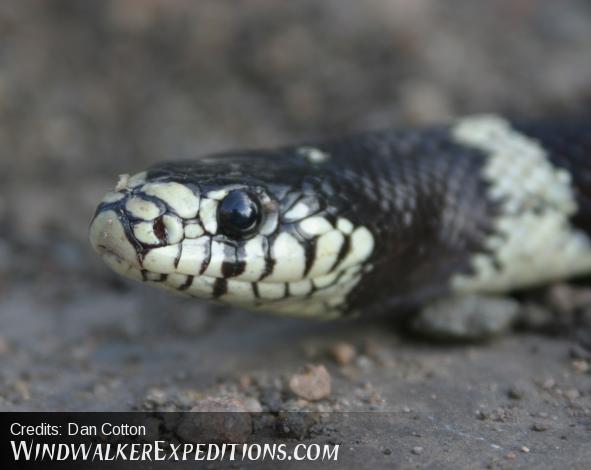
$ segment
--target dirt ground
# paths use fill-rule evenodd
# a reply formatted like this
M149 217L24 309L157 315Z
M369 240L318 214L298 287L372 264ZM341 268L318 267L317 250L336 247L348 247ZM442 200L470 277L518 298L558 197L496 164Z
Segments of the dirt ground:
M470 113L497 112L526 117L588 111L591 100L591 6L588 1L508 0L477 2L470 0L299 0L294 2L209 0L14 1L0 3L0 410L174 410L209 409L348 411L384 411L333 430L331 436L356 452L356 462L412 468L589 468L591 457L591 295L585 287L554 286L521 297L529 319L521 330L484 345L440 345L409 338L384 319L317 323L258 316L173 297L117 277L104 266L87 243L88 222L103 193L114 185L118 174L139 171L151 163L242 147L262 147L402 124L424 124ZM331 386L319 401L304 400L289 385L306 364L322 366L320 382L330 376ZM295 438L312 439L305 427Z

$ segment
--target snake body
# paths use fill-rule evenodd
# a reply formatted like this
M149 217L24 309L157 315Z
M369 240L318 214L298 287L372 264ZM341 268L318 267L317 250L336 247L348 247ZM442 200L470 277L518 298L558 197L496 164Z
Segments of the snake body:
M445 296L478 293L500 293L591 272L591 125L585 120L517 123L492 115L466 117L448 125L414 129L387 130L356 135L332 141L266 150L229 152L188 162L165 163L121 180L114 191L108 193L98 207L90 229L91 242L102 257L117 273L167 289L250 309L303 317L328 318L409 304L417 305Z

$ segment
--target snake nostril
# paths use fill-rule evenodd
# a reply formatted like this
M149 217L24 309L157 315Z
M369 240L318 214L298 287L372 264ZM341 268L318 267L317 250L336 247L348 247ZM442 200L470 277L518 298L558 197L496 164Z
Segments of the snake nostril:
M163 216L156 218L153 223L153 230L155 235L162 243L166 243L167 239L167 232L165 224L163 220Z

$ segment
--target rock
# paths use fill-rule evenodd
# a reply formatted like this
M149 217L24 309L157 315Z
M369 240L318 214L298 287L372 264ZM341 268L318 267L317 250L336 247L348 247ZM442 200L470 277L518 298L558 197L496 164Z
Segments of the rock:
M411 452L416 455L421 455L423 452L423 447L419 446L414 446Z
M217 397L206 397L190 410L192 413L183 414L181 420L176 429L176 433L182 441L195 443L204 442L236 442L241 443L246 441L252 433L252 419L250 413L252 406L239 398Z
M330 349L331 356L337 364L342 365L346 365L351 364L357 355L357 352L354 346L349 343L345 342L338 342L333 345Z
M509 398L513 399L518 400L523 398L525 394L525 391L523 387L519 385L514 385L508 390L507 394Z
M287 412L280 412L277 417L276 427L275 429L278 435L282 437L287 437L299 439L309 438L315 426L319 425L320 419L320 414L315 412L285 411Z
M589 363L587 360L579 359L577 359L572 361L572 366L575 371L580 374L582 374L588 372L590 368Z
M246 403L241 399L233 397L214 397L208 396L203 399L198 401L196 405L190 410L193 412L246 412L250 411Z
M547 430L548 429L547 426L541 423L534 423L531 428L534 431L539 432L543 432Z
M255 398L249 397L244 399L244 405L248 412L253 413L259 413L263 411L263 409L261 403Z
M541 388L545 390L549 390L553 388L556 384L555 380L552 378L546 378L541 384Z
M266 410L271 411L279 411L282 407L282 402L281 395L280 391L273 388L266 388L261 391L260 396L260 401L262 405Z
M578 390L574 389L569 389L564 392L564 395L568 400L573 401L580 397L580 393Z
M144 400L144 407L148 409L157 409L165 405L168 400L165 391L161 389L157 388L153 388L148 391Z
M331 378L329 373L323 365L313 365L311 364L306 366L305 371L299 374L294 374L289 381L289 387L292 392L299 397L303 398L310 401L317 401L328 397L331 393Z
M367 356L361 355L359 356L358 356L356 361L356 365L360 370L365 371L366 371L371 368L372 364L372 362Z
M515 321L519 312L519 303L511 299L480 296L464 296L460 297L445 298L434 302L428 305L419 312L410 325L415 333L433 339L445 341L481 341L499 334L509 329Z
M238 381L239 383L240 388L245 389L247 389L253 385L253 380L251 376L247 374L244 374L240 376Z

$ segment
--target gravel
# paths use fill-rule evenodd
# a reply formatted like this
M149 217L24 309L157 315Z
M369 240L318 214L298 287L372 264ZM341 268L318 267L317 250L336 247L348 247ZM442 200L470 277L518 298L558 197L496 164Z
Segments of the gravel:
M330 396L331 392L331 377L326 368L322 365L318 365L308 364L302 373L292 375L289 380L289 388L294 394L306 400L313 401L321 400Z

